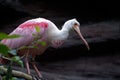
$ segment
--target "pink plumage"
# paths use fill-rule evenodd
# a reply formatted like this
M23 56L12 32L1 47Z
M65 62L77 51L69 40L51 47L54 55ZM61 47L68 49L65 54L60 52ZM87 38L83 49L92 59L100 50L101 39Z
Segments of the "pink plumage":
M38 34L42 35L46 32L45 31L48 27L48 23L43 21L44 22L36 22L34 18L33 20L27 21L20 25L11 33L9 34L11 35L13 34L17 34L21 36L20 38L12 39L5 39L1 41L2 43L6 45L10 48L12 49L22 47L20 46L24 46L28 44L33 41L34 37L34 36L32 35L36 33L35 26L39 26L40 28L40 33Z
M45 22L38 22L32 21L28 21L24 23L19 26L19 28L31 28L32 27L39 26L43 28L47 28L48 26L49 25Z

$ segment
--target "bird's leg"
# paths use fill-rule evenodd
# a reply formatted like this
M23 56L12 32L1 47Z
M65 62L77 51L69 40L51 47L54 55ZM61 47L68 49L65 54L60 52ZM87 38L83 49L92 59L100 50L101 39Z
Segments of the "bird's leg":
M40 72L35 64L34 60L35 58L34 56L32 60L33 60L31 63L37 74L38 74L39 78L42 78L42 76Z
M27 73L30 74L30 70L29 66L28 57L29 51L28 51L25 56L25 62L27 70Z

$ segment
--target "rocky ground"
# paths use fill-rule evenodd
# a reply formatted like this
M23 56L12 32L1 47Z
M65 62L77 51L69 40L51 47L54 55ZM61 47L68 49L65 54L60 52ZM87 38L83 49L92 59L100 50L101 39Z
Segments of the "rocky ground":
M93 20L84 19L77 15L77 17L75 14L71 14L68 16L67 12L60 12L51 7L52 8L45 7L44 4L46 4L41 2L39 3L34 3L34 5L25 3L24 4L8 5L5 1L3 5L3 2L0 6L1 10L2 9L0 17L1 17L1 21L0 25L1 27L0 32L4 32L9 33L13 30L20 24L25 21L32 18L40 17L44 17L52 21L60 28L62 28L58 26L62 26L65 21L72 18L77 18L81 23L81 31L83 35L88 42L90 46L90 51L88 51L77 35L75 33L71 33L70 37L68 39L63 46L57 49L52 48L48 48L44 54L36 57L36 62L44 78L48 80L119 80L120 78L120 28L120 23L119 19L115 19L113 18L108 20L108 19L99 20L99 17L97 21ZM19 70L27 72L25 71L27 70L19 67L18 67L14 67ZM32 68L31 66L32 74L36 74ZM13 6L18 6L16 7Z

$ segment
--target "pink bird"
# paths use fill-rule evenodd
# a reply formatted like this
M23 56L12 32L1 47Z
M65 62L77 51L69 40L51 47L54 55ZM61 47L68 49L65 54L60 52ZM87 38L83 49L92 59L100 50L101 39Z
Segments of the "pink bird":
M73 19L66 21L62 27L62 28L63 29L59 30L54 23L49 20L42 18L35 18L37 19L32 19L25 22L20 25L11 33L10 34L10 35L15 34L17 34L21 36L20 38L10 39L5 39L1 41L2 43L6 45L10 48L13 49L20 48L22 46L31 45L31 44L34 40L34 36L32 35L37 33L37 32L35 28L35 26L39 26L40 27L40 31L38 35L36 36L40 36L40 39L38 40L46 42L46 44L47 45L43 46L39 44L36 44L38 48L28 49L30 50L24 50L18 51L18 54L21 55L25 55L25 62L27 70L27 73L30 74L30 71L28 57L30 55L32 55L32 61L33 59L32 65L39 77L43 77L42 76L40 72L34 62L34 60L36 56L36 55L40 55L43 54L46 49L50 46L55 47L53 48L57 48L60 47L63 43L68 37L69 36L69 32L72 28L73 29L77 32L79 36L85 44L89 51L89 49L90 49L88 44L86 40L83 37L80 31L79 26L80 28L80 23L75 19Z

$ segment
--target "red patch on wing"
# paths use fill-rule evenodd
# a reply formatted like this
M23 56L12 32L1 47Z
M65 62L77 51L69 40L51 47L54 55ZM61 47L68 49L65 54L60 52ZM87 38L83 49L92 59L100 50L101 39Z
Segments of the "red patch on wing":
M31 27L29 28L37 26L44 28L47 28L48 27L48 23L46 22L26 22L28 23L24 23L19 26L21 28L26 28Z

